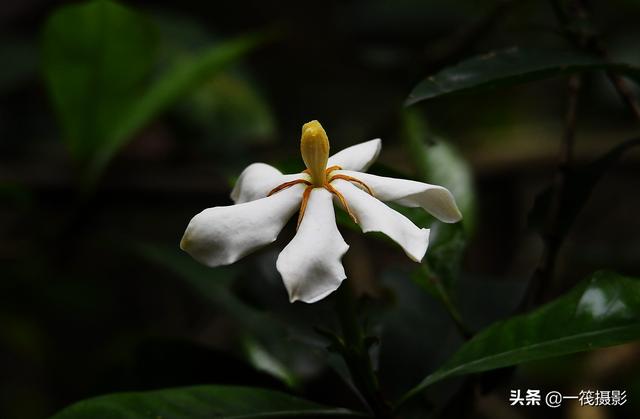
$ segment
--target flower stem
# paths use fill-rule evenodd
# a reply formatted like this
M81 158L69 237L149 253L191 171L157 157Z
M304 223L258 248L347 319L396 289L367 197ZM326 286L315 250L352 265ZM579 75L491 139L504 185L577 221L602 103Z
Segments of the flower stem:
M360 392L370 408L375 417L380 419L393 417L390 403L385 399L381 391L378 378L373 368L369 352L370 343L358 320L356 310L356 300L348 284L343 284L338 291L337 309L342 333L343 343L340 353L344 359L356 387Z
M437 296L445 308L455 324L458 331L465 340L468 340L472 338L474 334L465 324L457 307L453 302L447 290L436 276L431 275L427 276L427 280L431 282L434 286Z

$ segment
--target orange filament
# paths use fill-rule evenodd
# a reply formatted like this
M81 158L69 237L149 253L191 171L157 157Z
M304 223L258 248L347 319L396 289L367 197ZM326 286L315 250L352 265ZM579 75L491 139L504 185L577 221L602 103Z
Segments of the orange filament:
M358 184L364 188L370 195L374 196L373 192L370 187L360 180L354 177L342 174L338 174L331 176L330 173L336 170L341 170L340 166L335 165L325 169L325 181L321 187L325 189L337 197L343 207L354 222L358 223L356 216L351 210L345 198L330 182L335 179L339 179ZM310 181L303 179L298 179L279 185L270 191L266 196L270 196L274 194L297 184L303 184L307 185L303 193L296 229L300 226L306 210L311 193L315 186ZM310 174L309 169L305 169L303 173Z
M340 170L342 169L341 166L336 165L326 168L325 173L326 178L328 179L331 172L336 170Z
M351 176L346 175L342 174L336 174L331 177L332 181L334 179L340 179L356 183L360 185L365 188L368 193L372 196L374 196L374 194L370 187L367 184L360 180Z
M298 229L302 221L311 193L311 192L313 190L313 186L308 186L304 191L302 199L301 205L297 222L296 230Z
M329 183L327 181L324 185L325 190L326 189L333 194L338 198L342 205L349 215L352 220L357 224L358 222L356 216L352 212L346 200L342 194Z
M272 195L278 192L293 186L297 184L303 183L307 185L311 185L312 184L308 181L304 179L296 179L296 180L288 182L282 183L284 184L279 185L270 191L267 195L267 197Z

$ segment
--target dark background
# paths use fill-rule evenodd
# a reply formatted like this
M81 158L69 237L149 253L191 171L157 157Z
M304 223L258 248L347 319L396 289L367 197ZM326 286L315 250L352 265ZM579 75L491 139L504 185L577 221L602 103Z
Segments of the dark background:
M371 138L383 138L382 163L408 175L415 171L403 142L403 101L419 79L468 56L517 45L525 47L566 47L548 3L533 1L347 1L125 2L157 21L165 40L189 48L253 31L275 28L280 35L174 106L146 128L115 158L89 199L79 194L77 173L68 154L40 70L41 27L52 11L66 2L9 0L0 2L0 418L37 418L46 416L75 401L103 393L205 383L261 385L284 389L286 385L247 362L247 335L240 322L200 288L167 267L169 256L181 258L177 245L190 218L205 207L230 204L229 194L233 179L251 162L262 161L301 170L298 147L300 125L314 118L322 121L334 151ZM477 228L465 253L464 266L470 286L482 300L481 313L498 306L490 321L506 315L517 304L522 282L530 276L540 257L541 241L525 224L536 193L550 180L558 159L566 99L566 77L549 81L446 98L414 106L432 132L456 145L473 170L477 196ZM629 153L604 177L578 218L560 254L557 275L563 279L556 294L596 269L607 268L631 275L640 273L640 185L638 153ZM522 367L511 382L499 384L478 403L476 414L489 417L504 411L509 388L580 389L594 382L635 393L628 404L638 406L640 362L637 343L588 354ZM602 74L585 76L578 117L576 163L585 163L637 132L638 127ZM273 259L294 229L289 226L275 245L222 274L234 281L228 288L239 300L263 314L271 304L287 304L285 291L273 269ZM640 2L618 0L592 2L595 19L613 57L640 64ZM348 231L344 237L352 246L349 264L370 281L392 277L387 265L403 273L412 268L400 250ZM305 359L295 391L315 400L358 408L358 401L334 371ZM421 370L406 372L417 380L447 355L440 352ZM632 412L628 409L594 410L602 419ZM450 332L436 326L432 333L413 330L437 341ZM582 417L570 407L552 412L561 417ZM317 314L298 304L281 311L288 312ZM402 359L386 375L403 376ZM539 413L522 409L507 418ZM434 315L443 316L432 302Z

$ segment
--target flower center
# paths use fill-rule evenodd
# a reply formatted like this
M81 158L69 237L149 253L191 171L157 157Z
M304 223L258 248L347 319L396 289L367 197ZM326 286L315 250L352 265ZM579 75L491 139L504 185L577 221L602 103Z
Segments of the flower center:
M303 125L302 129L301 144L301 152L306 168L303 172L309 176L310 180L304 179L297 179L293 181L282 183L270 191L266 196L270 196L274 194L297 184L306 184L307 186L303 194L297 225L299 227L304 215L311 192L314 188L319 187L324 188L337 197L341 204L355 223L359 222L351 210L345 198L331 183L334 179L341 179L357 184L373 196L373 191L365 183L358 179L344 174L339 174L331 175L334 170L341 170L341 167L336 165L326 168L329 155L329 142L325 131L321 125L316 119Z

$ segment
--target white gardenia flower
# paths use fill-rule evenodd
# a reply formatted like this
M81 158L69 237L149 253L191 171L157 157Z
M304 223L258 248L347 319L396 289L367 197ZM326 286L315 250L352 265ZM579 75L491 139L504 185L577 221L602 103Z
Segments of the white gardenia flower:
M445 187L408 180L385 177L364 173L377 157L382 146L379 138L349 147L329 157L329 142L326 134L319 122L314 120L302 126L301 155L307 168L303 173L283 174L272 166L262 163L253 163L242 172L231 194L235 205L207 208L192 218L180 243L181 248L203 264L212 267L231 264L248 254L274 241L289 219L299 210L297 233L279 255L276 266L282 277L291 301L316 302L337 289L346 276L341 260L349 248L337 228L334 210L334 200L343 207L364 232L382 232L398 244L413 261L420 262L426 253L429 240L429 229L419 228L404 216L381 201L393 202L408 207L421 207L443 222L454 223L462 218L451 193Z

